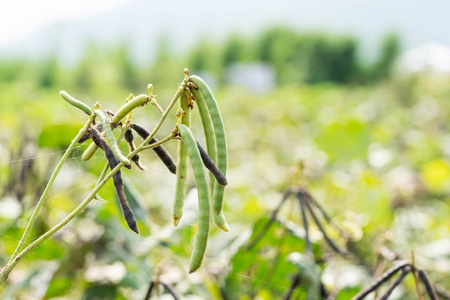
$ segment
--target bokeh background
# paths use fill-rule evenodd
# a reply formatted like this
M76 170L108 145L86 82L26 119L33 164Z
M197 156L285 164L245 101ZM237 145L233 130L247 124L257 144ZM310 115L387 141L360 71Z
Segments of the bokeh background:
M213 227L204 264L199 273L187 275L187 267L195 233L196 193L192 176L183 220L176 229L171 223L171 212L175 178L151 152L141 155L147 170L124 170L126 192L139 220L141 236L128 230L117 206L112 184L108 183L99 194L109 202L92 202L84 212L20 263L0 290L1 299L143 299L152 280L168 283L184 299L281 299L341 299L348 299L368 284L390 250L409 260L413 250L416 264L427 271L440 290L449 289L450 259L450 133L450 43L447 1L275 1L109 1L14 1L0 5L0 266L7 263L56 163L85 120L85 116L60 99L57 93L62 89L91 105L100 100L103 109L118 110L129 93L144 94L148 83L152 83L159 102L165 108L183 77L184 67L205 79L216 94L227 131L230 157L225 212L231 230L227 234ZM28 242L35 239L71 212L92 189L105 162L101 152L88 162L80 161L84 144L71 153L42 209ZM301 212L292 198L280 211L278 222L260 242L259 248L247 251L244 245L259 231L281 199L282 192L296 181L311 192L339 225L353 234L350 239L343 238L337 231L327 227L331 238L354 254L351 258L341 258L330 250L317 227L310 226L316 262L306 258ZM160 119L155 107L148 106L133 113L134 120L149 129ZM414 280L409 275L391 299L415 299ZM195 110L192 127L195 135L202 141L201 123ZM157 137L163 138L177 120L173 113ZM161 299L172 299L160 284L155 289ZM301 274L301 284L290 289L295 274ZM177 142L167 143L168 149L175 157ZM321 284L326 293L318 291Z

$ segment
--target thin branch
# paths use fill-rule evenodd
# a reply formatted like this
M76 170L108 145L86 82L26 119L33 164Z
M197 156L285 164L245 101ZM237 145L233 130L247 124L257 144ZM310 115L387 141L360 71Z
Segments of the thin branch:
M149 300L152 292L155 285L155 282L152 280L151 280L149 288L144 298L144 300Z
M414 280L415 288L418 300L423 300L422 295L420 290L418 274L417 273L417 269L415 266L415 259L414 252L412 249L411 254L411 266Z
M427 293L431 300L435 300L439 299L433 286L426 273L422 270L418 269L417 272L418 272L418 276L420 279L424 284L427 291Z
M56 232L63 227L85 208L95 196L97 193L115 173L119 171L123 164L121 161L115 168L108 173L105 177L89 194L82 203L65 218L33 242L21 252L14 257L13 261L7 264L0 275L0 285L4 282L11 271L19 261L41 243L50 237Z
M164 112L164 111L160 105L159 104L154 97L150 100L150 104L154 105L161 114L165 113Z
M406 265L402 270L402 273L390 284L387 290L378 300L387 300L388 298L397 286L401 283L404 278L411 270L410 266Z
M104 167L97 181L96 186L98 186L105 177L108 171L109 167L109 163L107 162Z
M174 299L175 300L181 299L174 289L170 284L167 284L163 282L160 283L165 287L165 288L168 293L171 294Z
M132 152L133 156L144 148L156 134L158 132L169 113L181 95L186 85L187 80L185 79L180 85L176 93L166 109L162 115L159 121L150 134L136 150Z
M313 197L308 193L309 197L308 199L319 211L327 222L327 223L338 231L342 237L348 238L352 235L351 234L345 231L336 224L323 208L315 198Z
M308 205L304 202L306 202L306 200L303 196L303 194L299 191L296 192L297 199L298 199L302 215L303 224L305 232L306 252L308 256L312 257L311 245L310 243L308 225L308 221L307 219L305 205Z
M58 163L49 180L29 220L26 228L19 243L10 259L9 263L11 263L18 253L23 249L26 239L27 239L32 227L43 204L48 195L53 184L57 176L63 165L80 138L85 135L87 131L94 119L95 115L91 114L88 120L85 124L80 130L76 137L71 141L71 143ZM0 284L2 282L0 279Z
M405 261L401 261L395 266L389 269L367 287L362 290L356 295L351 299L354 300L361 300L365 298L368 294L375 290L381 285L386 282L396 273L404 268L404 267L409 265L409 262Z
M385 257L381 255L378 255L378 262L376 266L373 274L373 278L375 279L379 277L383 272L386 266L386 262L387 262ZM374 298L378 299L378 291L377 289L374 293Z
M172 139L176 136L176 133L171 133L171 134L160 140L150 144L143 146L143 150L155 148L160 146L166 142Z
M150 284L149 289L148 289L144 299L142 300L149 300L153 291L154 288L159 284L163 285L163 286L168 293L172 296L174 300L178 300L181 299L172 286L163 282L152 280L151 280Z
M317 226L322 233L326 241L331 248L337 253L343 256L349 255L348 254L348 252L340 250L337 246L328 236L322 225L318 219L312 208L308 202L309 201L304 201L304 202L310 213L313 218L314 221Z
M254 247L270 228L273 223L276 219L276 217L281 207L289 197L291 195L292 191L291 189L287 189L284 193L282 198L278 205L272 213L270 218L263 228L253 240L249 242L247 246L247 250L249 250Z

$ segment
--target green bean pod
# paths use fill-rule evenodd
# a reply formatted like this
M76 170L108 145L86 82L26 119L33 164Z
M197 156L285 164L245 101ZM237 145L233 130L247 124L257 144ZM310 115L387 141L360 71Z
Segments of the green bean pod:
M183 212L184 201L186 196L187 166L188 168L187 159L187 151L186 147L183 142L179 141L178 146L178 159L177 164L175 197L173 205L172 217L174 226L177 226L182 216ZM186 113L182 118L181 124L187 125L185 127L190 127L190 108L188 102L189 101L188 97L187 92L182 92L180 100L180 105L181 109Z
M227 232L229 231L229 227L222 211L220 214L216 216L216 215L213 214L213 220L216 225L217 226L224 231Z
M217 103L208 85L199 77L194 75L189 77L189 80L197 86L202 95L203 95L209 110L213 124L217 148L217 159L216 164L220 171L226 176L227 164L227 146L224 125ZM212 203L213 211L214 215L219 215L223 209L224 187L215 181L214 186L214 191Z
M211 159L215 162L217 161L216 139L213 124L210 113L205 100L202 94L198 89L192 88L191 91L196 101L199 111L201 119L206 142L207 153ZM218 227L226 232L228 231L228 226L224 216L222 213L216 216L213 212L213 219L215 223ZM213 199L215 188L215 184L216 180L213 174L210 171L209 175L210 187L210 191L211 199Z
M204 166L208 169L215 178L218 183L225 186L228 184L226 177L220 171L217 167L212 159L203 148L199 142L197 142L197 144L199 151L201 155Z
M60 91L59 94L63 99L73 106L78 108L84 112L88 115L92 115L92 111L90 107L84 103L78 100L77 100L64 91Z
M86 161L90 159L95 153L98 149L98 147L95 143L91 143L86 149L83 153L82 156L82 161Z
M200 115L206 143L207 154L215 163L217 160L216 139L215 136L213 124L206 102L202 94L198 89L192 88L191 91L194 96ZM210 192L212 197L214 190L214 183L215 179L213 174L209 173L210 185Z
M137 96L130 100L119 109L115 114L113 118L111 123L115 126L120 122L122 118L123 118L130 112L134 109L138 107L146 104L149 100L149 96L144 94Z
M110 145L111 149L113 153L119 161L126 165L130 165L130 162L121 152L117 144L113 133L112 132L110 125L103 112L97 109L94 112L95 114L100 120L105 131L107 139Z
M196 182L198 194L199 213L197 229L193 251L191 255L189 266L189 273L193 273L201 266L206 250L209 231L209 225L210 203L208 191L208 187L204 172L202 160L197 146L196 141L188 127L183 124L178 125L181 138L182 138L192 165Z

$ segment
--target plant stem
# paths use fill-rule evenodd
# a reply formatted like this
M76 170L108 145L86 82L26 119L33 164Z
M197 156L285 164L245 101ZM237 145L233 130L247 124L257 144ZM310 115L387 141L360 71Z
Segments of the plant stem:
M10 263L18 253L22 250L26 240L32 227L43 204L48 195L51 188L60 170L68 157L80 138L86 133L93 120L95 116L92 114L84 126L79 132L77 136L74 138L57 165L50 178L48 183L39 200L23 234L21 239L12 256L9 262Z
M21 252L15 256L14 256L12 261L3 269L0 275L0 285L4 282L11 271L20 260L27 254L41 243L52 235L64 226L86 207L96 194L111 177L124 165L121 161L112 171L108 173L102 181L97 185L80 205L65 218L59 223L41 236L32 243Z
M170 140L174 137L176 136L177 131L173 131L171 134L155 143L149 144L151 145L146 145L142 147L143 150L148 149L154 148L161 145L162 144Z
M98 182L97 180L96 186L98 186L105 177L109 168L109 167L108 163L106 163L104 168L103 168L102 172L99 177Z
M157 143L146 146L150 141L156 134L160 128L167 117L169 113L181 95L186 85L187 81L186 78L180 85L176 93L166 109L162 115L159 121L153 130L148 137L144 140L142 144L135 149L131 154L135 154L143 150L143 149L154 148L150 146L156 145Z
M157 101L155 101L157 100L153 98L150 102L150 103L156 107L161 114L165 113L164 112L164 111Z
M21 252L13 257L9 263L0 271L0 285L5 282L9 274L18 262L26 255L32 250L45 240L51 236L64 226L70 221L88 205L90 201L94 198L97 193L116 172L124 165L121 161L116 167L112 170L100 181L81 204L65 218L59 223L37 239L27 247ZM160 141L164 140L167 141L171 139L174 135L172 132L170 135ZM127 156L130 158L138 152L137 149L131 153ZM151 144L149 148L158 147L157 143Z

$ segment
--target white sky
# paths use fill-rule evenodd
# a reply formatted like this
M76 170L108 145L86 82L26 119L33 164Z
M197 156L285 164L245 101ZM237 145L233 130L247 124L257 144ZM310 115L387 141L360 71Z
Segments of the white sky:
M106 12L113 10L122 5L128 3L135 1L133 0L14 0L10 1L3 1L0 5L0 45L5 45L19 40L38 28L47 24L60 21L71 20Z
M141 59L153 55L158 36L165 34L174 42L173 49L181 49L199 38L207 37L215 42L237 33L251 36L266 28L274 25L290 27L300 31L322 31L334 34L351 34L361 41L361 53L368 57L376 57L380 42L388 32L395 31L400 35L404 49L414 48L422 44L431 42L450 45L450 36L447 32L450 27L450 19L448 15L450 0L435 0L430 2L419 0L268 0L230 0L224 1L190 0L188 7L183 0L10 0L0 0L0 54L10 58L19 55L38 58L47 55L52 51L58 50L60 57L75 57L80 56L90 41L101 43L121 42L126 41L133 45L133 55ZM55 23L63 23L68 26L46 26ZM49 30L41 30L45 25ZM185 30L188 23L190 30Z

